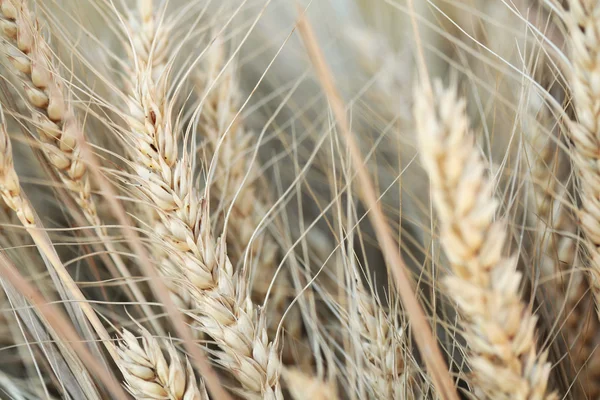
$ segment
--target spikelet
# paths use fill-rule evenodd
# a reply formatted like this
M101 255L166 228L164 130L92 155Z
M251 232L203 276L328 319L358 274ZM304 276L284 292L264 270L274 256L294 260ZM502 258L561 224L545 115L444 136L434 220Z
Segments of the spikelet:
M127 388L136 399L203 400L209 400L203 381L198 385L191 366L187 359L183 362L174 346L168 341L163 342L170 358L168 362L158 341L146 330L142 328L142 344L140 345L136 337L130 332L123 328L122 339L117 349L119 355L118 366L123 374Z

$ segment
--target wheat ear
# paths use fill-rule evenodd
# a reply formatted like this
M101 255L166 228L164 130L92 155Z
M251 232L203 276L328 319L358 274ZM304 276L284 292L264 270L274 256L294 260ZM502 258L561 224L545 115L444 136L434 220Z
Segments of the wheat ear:
M221 214L226 220L225 230L228 246L228 255L234 265L240 265L245 262L247 250L252 261L253 280L252 297L262 302L266 299L268 287L272 286L268 301L267 316L269 333L277 332L282 317L290 303L290 290L292 286L286 271L277 275L276 281L273 285L269 284L275 276L277 268L277 261L276 257L277 245L269 232L252 240L252 236L267 211L268 206L268 190L265 180L261 178L258 161L252 160L253 148L253 134L245 129L241 116L237 115L240 102L240 91L232 63L225 65L225 45L220 41L215 41L207 53L207 61L195 77L195 86L202 100L202 107L199 114L198 132L205 142L204 152L207 158L215 160L215 176L209 184L210 203L225 211ZM298 309L294 307L282 324L286 332L283 345L283 360L293 362L296 357L293 349L302 338L302 325Z
M365 290L358 281L356 291L356 296L353 300L358 306L358 318L350 318L350 328L359 335L358 342L359 353L362 357L362 365L359 369L360 378L365 379L368 398L387 399L415 399L415 378L410 375L410 371L405 371L404 354L406 350L402 347L405 341L403 330L397 328L397 325L384 310Z
M63 86L60 76L53 63L54 56L42 34L37 20L28 9L26 1L18 0L0 0L0 33L9 44L3 46L11 63L23 85L26 97L32 107L32 115L40 140L41 149L75 201L81 208L86 219L102 239L108 236L104 225L97 214L95 202L91 195L91 188L86 166L81 157L78 141L83 133L69 101L69 92ZM132 277L111 241L105 241L105 245L120 274L127 279ZM128 287L146 315L151 316L152 312L138 286L127 280Z
M6 47L8 57L13 68L19 72L18 76L22 81L27 100L32 107L32 116L41 141L41 148L67 188L83 211L89 222L95 225L99 225L94 201L91 197L90 184L85 165L81 158L78 139L82 132L60 78L52 62L54 56L41 34L39 23L27 8L26 0L0 0L0 30L5 40L9 43Z
M561 183L561 177L566 175L561 168L570 172L567 156L554 141L560 140L551 133L555 121L546 105L542 103L541 97L534 92L528 98L524 117L526 122L523 132L529 140L524 147L530 167L532 183L528 203L529 211L528 215L533 229L538 235L541 251L539 263L541 277L549 282L545 285L547 297L554 306L553 310L565 318L560 327L569 347L570 360L587 395L596 398L600 392L600 387L593 375L593 371L600 362L600 352L592 351L600 337L597 333L600 326L597 317L589 318L593 297L588 295L589 286L577 253L577 224L566 204L568 191Z
M507 234L505 222L493 220L499 203L493 196L493 183L487 179L485 165L474 143L474 137L470 134L464 99L458 99L453 89L445 90L436 81L435 94L425 89L418 89L416 94L415 115L422 160L431 181L432 198L441 223L441 242L450 261L453 274L445 279L448 292L457 303L461 313L466 340L472 351L470 363L478 388L492 399L553 399L556 395L547 393L550 364L545 361L546 353L538 354L535 345L535 331L536 319L522 302L519 295L520 274L516 270L517 256L507 258L502 256Z
M244 277L233 273L233 268L227 256L225 240L221 240L218 244L212 238L205 202L196 189L191 165L185 153L182 158L177 158L177 135L170 121L169 107L164 96L153 80L149 66L138 73L136 98L138 103L132 110L131 118L132 138L136 140L136 151L132 161L140 182L140 189L155 207L161 221L156 230L156 236L168 246L169 259L162 261L168 271L188 283L185 287L198 308L188 313L199 322L198 329L210 335L223 351L218 354L219 362L236 376L246 388L269 399L282 397L279 381L279 353L277 344L269 342L264 323L264 318L258 315L257 308L246 294Z
M164 346L167 350L169 357L168 363L158 340L151 336L149 332L142 328L142 344L140 345L136 337L130 332L123 328L122 339L117 349L119 355L118 366L123 374L127 388L136 399L203 400L209 400L203 381L198 385L191 365L187 359L183 363L173 344L169 341L164 340Z
M597 61L600 56L600 4L594 0L570 0L565 20L570 36L570 41L572 69L570 78L574 105L577 116L577 121L570 121L570 135L575 145L572 157L579 172L579 180L581 196L580 218L591 260L589 272L597 312L600 319L600 117L598 110L600 99L600 87L597 83L600 78L600 65Z
M58 288L63 285L74 299L79 302L79 306L99 336L112 358L116 360L116 354L108 333L80 290L60 260L42 226L37 220L34 210L29 201L21 191L20 183L13 164L13 156L11 143L7 131L2 107L0 105L0 194L6 205L12 209L35 243L40 253L47 259L54 269L56 274L50 273L54 280L57 275L55 284Z
M259 193L265 193L257 162L252 160L252 134L245 130L241 117L237 115L240 95L237 81L234 72L234 65L225 65L225 47L220 41L216 41L208 51L206 64L195 77L196 88L204 101L199 116L198 130L201 137L206 140L207 156L217 158L215 169L217 173L210 185L210 198L227 210L236 194L237 200L233 204L226 228L228 242L231 249L230 257L236 261L243 258L244 253L254 231L260 222L261 214L266 212L266 205ZM273 267L276 247L271 237L267 235L262 242L254 245L252 250L259 259L255 262L263 270Z

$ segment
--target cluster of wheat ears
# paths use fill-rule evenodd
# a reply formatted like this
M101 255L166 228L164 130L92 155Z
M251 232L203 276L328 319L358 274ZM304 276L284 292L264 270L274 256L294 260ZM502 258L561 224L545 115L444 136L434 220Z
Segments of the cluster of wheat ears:
M600 2L596 0L223 0L0 0L0 399L8 399L444 399L600 399L600 167Z

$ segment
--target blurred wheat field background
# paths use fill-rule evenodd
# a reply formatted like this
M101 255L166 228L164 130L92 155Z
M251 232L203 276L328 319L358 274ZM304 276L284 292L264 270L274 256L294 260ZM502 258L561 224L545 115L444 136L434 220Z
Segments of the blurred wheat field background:
M5 399L543 399L600 399L600 129L600 4L593 0L241 0L0 0L0 197L0 398Z

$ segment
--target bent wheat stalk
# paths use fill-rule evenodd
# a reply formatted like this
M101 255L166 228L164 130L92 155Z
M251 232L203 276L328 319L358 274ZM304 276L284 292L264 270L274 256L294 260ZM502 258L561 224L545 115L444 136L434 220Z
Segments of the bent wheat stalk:
M550 364L546 362L546 353L538 354L535 345L535 331L536 319L521 300L519 294L521 274L516 271L517 257L502 257L507 234L504 221L493 221L499 203L493 196L493 183L485 178L486 168L474 144L474 138L469 131L469 122L465 113L465 101L457 98L453 89L443 89L438 81L434 92L420 88L416 92L415 115L423 164L430 177L433 202L441 223L441 242L450 261L453 274L445 279L446 287L460 309L467 342L472 351L470 363L477 386L487 397L495 399L555 399L556 395L547 393Z

